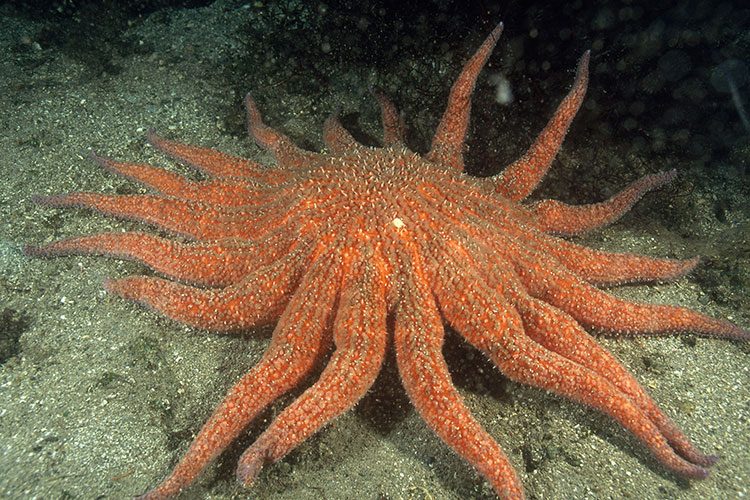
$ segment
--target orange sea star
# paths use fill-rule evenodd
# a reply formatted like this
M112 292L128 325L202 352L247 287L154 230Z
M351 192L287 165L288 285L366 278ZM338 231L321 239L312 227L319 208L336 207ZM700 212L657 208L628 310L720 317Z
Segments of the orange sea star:
M93 156L97 163L155 189L160 194L123 196L77 193L39 199L48 206L86 206L109 214L148 222L198 241L184 244L141 232L107 233L25 248L35 257L86 252L135 259L186 284L155 277L138 276L105 281L106 290L143 303L168 317L193 326L218 331L246 330L262 323L276 322L270 345L262 360L232 388L169 476L141 499L156 500L179 493L271 402L300 383L334 343L334 349L319 379L286 408L242 455L236 475L249 486L264 465L276 461L363 397L379 372L391 337L406 393L431 429L484 476L502 499L523 499L523 489L506 455L469 412L453 384L441 352L445 323L488 356L506 376L581 402L610 415L640 439L668 469L686 477L704 478L716 458L699 452L657 406L624 367L583 329L582 325L632 334L662 334L686 331L746 340L749 334L734 325L677 306L634 303L619 299L596 287L640 280L673 280L693 269L698 261L651 258L593 250L559 238L604 226L625 213L645 192L672 180L676 171L646 176L605 202L576 207L549 200L522 204L547 171L581 102L587 88L589 52L581 57L574 85L542 133L522 158L494 177L482 179L463 174L463 151L473 87L503 28L500 23L464 67L450 93L448 104L428 153L423 157L406 149L403 124L395 107L379 89L372 90L381 105L385 147L371 148L358 144L333 115L324 125L330 155L300 150L286 137L264 125L252 97L246 97L250 135L275 155L279 167L269 168L210 149L172 142L150 133L154 147L207 173L211 179L197 183L166 170Z

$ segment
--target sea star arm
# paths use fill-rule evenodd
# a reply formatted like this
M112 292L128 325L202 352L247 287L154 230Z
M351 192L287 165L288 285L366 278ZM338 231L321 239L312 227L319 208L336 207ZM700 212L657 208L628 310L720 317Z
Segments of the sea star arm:
M641 281L654 281L665 282L674 280L688 273L698 265L699 257L687 260L653 258L632 254L608 252L587 248L551 235L526 229L526 247L534 247L545 255L552 256L575 275L591 284L600 285L613 285ZM525 231L516 222L511 225L509 220L497 220L487 213L486 202L477 207L477 211L470 214L466 212L463 219L455 220L450 214L458 210L451 205L451 196L429 194L437 201L434 207L433 218L439 213L444 216L442 223L455 229L460 228L465 232L461 238L464 242L477 241L487 241L494 249L494 255L487 255L488 262L498 260L509 248L509 242L505 235ZM495 231L483 230L488 225L497 227ZM472 217L476 217L482 224L473 224ZM481 263L476 262L476 267L481 267Z
M643 442L665 466L677 473L688 477L703 478L707 475L706 469L685 459L676 453L656 426L629 397L603 377L587 368L545 348L527 336L520 316L500 294L491 289L477 276L467 277L466 273L456 273L457 262L446 261L439 269L435 288L439 306L446 320L473 345L489 356L503 373L514 380L541 388L593 407L614 418Z
M531 257L527 256L521 259L515 259L516 271L524 286L532 295L565 311L581 323L609 331L630 334L661 335L682 332L694 332L702 335L738 339L750 339L750 334L731 323L707 316L687 308L669 305L637 303L617 298L586 283L570 273L558 268L555 272L550 271L555 267L541 256ZM533 269L534 273L529 273L527 269Z
M280 168L308 168L315 165L325 158L322 154L305 151L299 148L287 137L264 124L259 111L249 92L245 98L247 113L248 131L257 144L273 153Z
M684 476L698 479L707 477L708 471L701 465L693 463L678 454L658 428L627 395L623 393L608 381L591 370L551 351L532 341L520 342L516 339L513 347L518 351L509 357L507 353L492 356L494 362L503 373L517 381L544 389L595 408L612 417L629 430L650 449L657 459L666 467L676 473ZM493 345L493 338L487 338L489 352L504 349Z
M467 240L482 240L492 243L497 253L502 255L508 245L504 235L526 233L526 247L534 244L546 255L551 255L572 272L589 283L597 285L614 285L640 281L653 281L666 282L680 278L696 267L699 262L699 257L687 260L647 257L634 254L607 252L589 248L542 232L525 229L515 221L493 218L492 210L497 209L496 200L475 198L475 210L471 212L464 206L465 218L456 220L450 214L458 210L452 206L452 199L460 198L461 194L451 189L441 195L430 193L430 197L436 200L435 210L446 216L444 223L456 227L460 227L473 236ZM495 226L495 231L484 231L485 226ZM482 223L473 224L472 217Z
M123 233L103 233L87 236L56 241L46 245L36 246L26 245L23 251L28 255L39 257L49 257L74 254L85 255L104 255L140 261L159 272L181 281L208 286L226 286L237 282L254 269L270 264L289 252L296 243L280 238L278 234L259 242L250 243L245 240L232 239L205 243L201 242L185 244L142 232L127 232Z
M428 279L416 264L416 256L403 258L405 265L402 270L406 278L395 315L394 344L399 371L405 389L412 403L429 427L450 447L473 466L490 483L502 500L521 500L524 496L521 484L509 460L494 440L473 417L452 382L448 368L442 355L444 329L433 297L426 288Z
M331 322L338 286L331 277L337 275L336 266L330 263L326 265L319 264L305 277L284 311L275 329L268 349L259 363L236 383L191 444L187 452L169 476L158 486L136 500L161 500L176 494L193 481L209 463L225 449L260 411L277 398L298 384L308 373L329 346ZM314 302L317 307L309 307Z
M104 285L107 290L128 299L137 301L174 320L203 329L218 331L236 331L267 323L275 319L285 307L291 292L297 285L305 265L292 253L277 262L259 269L238 283L219 290L198 288L160 278L141 276L133 276L117 280L107 279Z
M559 106L551 119L532 145L521 158L504 169L496 178L497 190L500 194L513 201L520 201L526 198L536 187L548 170L557 153L570 125L582 102L586 92L588 80L588 67L590 51L586 51L578 64L576 79L573 87Z
M196 183L175 172L145 164L139 164L112 159L91 151L90 156L96 163L110 171L136 181L163 194L175 195L175 193L190 192L196 189Z
M157 149L185 164L201 170L210 175L223 178L230 177L247 177L266 182L273 183L287 180L288 176L283 170L275 169L266 169L254 162L212 149L169 140L157 135L152 128L148 134L148 140Z
M654 258L628 253L607 252L582 246L572 242L546 235L541 241L544 252L554 257L570 271L591 284L609 286L641 281L650 281L667 282L675 280L691 272L700 262L699 256L686 260L663 258Z
M354 150L362 146L354 138L343 126L339 120L340 108L330 115L326 120L324 124L324 140L329 150L335 154Z
M335 349L329 362L317 382L306 391L275 419L272 423L242 455L237 468L237 478L244 486L250 486L264 465L278 460L331 420L350 408L359 401L373 383L380 369L385 353L387 337L386 330L385 284L387 278L377 269L383 265L376 256L369 256L354 263L343 261L344 275L352 280L343 284L333 329ZM310 304L308 308L318 308L317 304Z
M269 196L268 192L264 192L259 188L252 185L249 181L237 178L231 179L224 179L216 178L201 182L195 182L171 171L144 164L138 164L111 159L92 152L91 157L100 165L115 173L139 182L148 187L162 194L186 200L193 200L225 207L235 207L263 203Z
M241 209L224 209L200 202L153 195L108 195L96 193L77 192L68 194L33 198L36 202L55 207L66 207L75 206L91 208L112 216L139 220L199 240L215 240L234 237L252 238L257 237L259 231L269 230L271 221L279 224L300 210L299 207L284 213L270 209L290 204L283 197L263 207L245 207Z
M525 331L529 337L546 348L597 373L626 395L653 422L675 451L688 461L705 467L712 466L719 457L705 455L696 448L670 419L666 417L642 387L628 371L614 356L601 346L571 317L562 311L544 302L527 295L517 283L506 291L522 319ZM514 279L510 278L505 283L514 283Z
M565 235L574 235L597 229L610 224L617 220L625 213L647 192L672 181L678 172L674 169L670 171L644 176L604 202L577 206L570 205L556 200L542 200L531 204L529 208L533 213L541 229L547 232Z
M451 89L446 108L433 138L431 148L426 156L428 160L445 165L458 170L463 171L463 147L470 116L471 102L471 95L475 86L477 77L490 55L503 29L503 23L499 23L489 35L480 47L465 65Z
M96 193L78 192L68 194L33 198L35 202L54 207L67 207L74 206L91 208L109 215L140 220L193 238L213 240L229 236L227 225L218 222L222 217L222 212L208 205L197 202L151 195L108 195Z
M371 85L369 89L372 95L377 99L381 109L381 119L384 136L383 140L386 147L401 148L406 147L405 139L406 135L405 123L398 110L384 91L377 86Z

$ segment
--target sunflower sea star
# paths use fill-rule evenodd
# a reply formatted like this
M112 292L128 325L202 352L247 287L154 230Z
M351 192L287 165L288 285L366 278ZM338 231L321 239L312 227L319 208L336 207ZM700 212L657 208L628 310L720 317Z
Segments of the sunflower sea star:
M584 97L588 79L589 51L581 57L573 87L529 150L500 174L484 180L463 174L463 149L475 81L501 34L501 22L464 67L451 90L447 107L428 153L423 157L405 148L404 126L395 107L380 89L372 89L382 109L385 147L371 148L358 144L333 114L324 125L329 154L306 152L263 123L251 95L246 96L249 130L256 142L274 154L279 166L271 169L215 150L173 142L150 133L149 140L159 150L210 175L208 180L197 183L166 170L93 156L104 167L145 184L159 194L118 196L82 192L37 199L46 206L87 206L114 216L138 219L196 240L186 245L142 232L106 233L24 248L28 255L99 254L138 260L179 282L144 275L105 281L107 291L141 302L170 318L200 328L218 331L246 330L260 324L276 322L269 348L260 361L229 392L168 478L140 499L164 499L181 491L270 403L302 381L333 344L333 351L319 379L284 410L243 454L236 473L241 484L250 485L264 465L276 461L363 397L379 372L391 336L406 393L431 430L479 471L502 499L523 499L523 489L506 455L470 413L453 384L441 351L446 323L487 356L507 376L592 406L616 419L646 445L664 466L683 477L705 478L718 457L703 455L669 420L628 371L584 330L582 325L630 334L656 335L690 331L703 335L748 340L747 331L682 307L634 303L619 299L596 287L640 280L667 281L681 277L697 265L698 258L682 261L592 250L560 238L602 227L624 214L644 193L673 179L676 171L645 176L605 202L575 207L551 200L522 204L547 171Z

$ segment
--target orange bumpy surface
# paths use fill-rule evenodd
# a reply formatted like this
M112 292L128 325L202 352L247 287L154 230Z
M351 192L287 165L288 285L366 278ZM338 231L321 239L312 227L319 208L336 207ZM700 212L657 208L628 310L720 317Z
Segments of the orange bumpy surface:
M523 499L523 488L502 449L473 417L455 388L441 353L445 323L488 356L506 376L581 402L606 413L630 430L668 469L690 478L704 478L716 458L699 452L659 408L629 372L588 334L584 327L647 335L687 332L745 340L749 334L734 325L682 307L635 303L616 298L596 287L640 280L663 281L678 279L697 265L697 259L682 261L593 250L559 238L601 227L619 218L646 192L674 179L675 171L645 176L605 202L575 207L553 200L523 203L547 171L584 97L587 85L589 52L581 57L573 87L529 151L495 177L480 179L463 173L463 149L474 85L503 28L500 23L470 59L453 85L447 107L427 155L421 156L405 148L403 123L394 105L380 89L372 89L382 108L385 147L371 148L359 144L332 115L323 131L331 154L306 152L263 123L252 97L246 97L250 135L278 159L271 169L215 150L173 142L150 133L151 144L178 160L208 173L210 179L199 183L162 169L93 156L102 166L152 187L156 194L124 196L76 193L39 199L48 206L84 206L113 215L145 221L195 240L187 245L142 232L105 233L25 248L34 256L93 253L138 260L174 280L140 276L105 281L106 290L146 305L174 320L213 331L246 330L265 323L276 323L269 348L261 360L230 391L169 476L140 499L165 499L183 490L271 402L301 382L320 359L333 350L319 379L286 408L242 455L237 470L238 480L249 486L263 466L276 461L363 397L379 373L391 336L403 384L414 406L435 433L479 471L502 499Z

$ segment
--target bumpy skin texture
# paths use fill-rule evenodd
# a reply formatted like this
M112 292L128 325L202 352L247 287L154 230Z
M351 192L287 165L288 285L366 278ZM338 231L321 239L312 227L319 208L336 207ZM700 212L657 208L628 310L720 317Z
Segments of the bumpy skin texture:
M331 154L307 153L263 123L252 97L246 96L249 131L258 144L274 153L279 165L269 168L210 149L173 142L150 133L151 144L178 160L203 170L211 179L198 183L161 169L93 156L104 167L152 187L157 194L125 196L77 193L38 199L48 207L84 206L116 216L141 220L196 240L187 245L141 232L99 234L25 248L28 255L97 254L139 260L170 279L140 276L105 281L106 290L146 305L179 322L214 331L246 330L265 323L277 323L268 350L258 364L234 385L168 478L140 499L164 499L181 491L270 403L302 381L318 361L334 348L319 379L272 422L240 458L236 476L249 486L264 465L276 461L360 399L376 379L391 335L400 374L411 401L433 431L487 479L501 499L523 499L523 489L506 455L469 412L453 384L441 351L446 323L492 360L504 375L600 409L629 429L669 470L691 478L705 478L717 458L700 453L657 406L627 370L586 332L584 325L635 336L692 332L710 336L748 340L748 333L734 325L678 306L633 303L614 297L596 287L640 280L666 281L678 278L697 266L697 258L685 261L597 251L559 238L611 224L646 192L675 178L675 171L646 176L605 202L575 207L551 200L522 204L547 171L583 99L587 87L589 52L582 56L573 87L527 154L493 178L479 179L463 174L463 150L474 84L503 27L500 23L464 67L450 93L448 105L428 153L423 157L406 149L401 116L382 90L371 89L381 105L385 147L363 147L342 127L334 113L323 130Z

